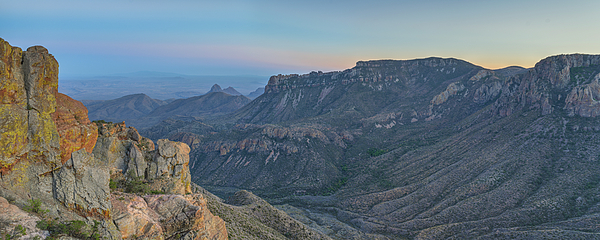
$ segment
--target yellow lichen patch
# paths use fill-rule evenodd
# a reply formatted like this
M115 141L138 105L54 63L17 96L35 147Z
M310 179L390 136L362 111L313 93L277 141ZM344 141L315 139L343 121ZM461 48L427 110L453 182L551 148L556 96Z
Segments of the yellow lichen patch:
M0 104L0 160L5 159L12 158L25 152L27 145L27 112L15 105ZM7 165L11 163L3 163Z
M29 161L24 160L26 161L20 161L13 166L10 176L12 176L11 182L8 186L16 187L17 188L24 187L29 180L29 175L27 174L27 170L30 166L30 165Z
M59 142L59 136L55 126L54 122L51 117L50 114L38 113L35 111L29 111L30 116L30 120L37 117L36 128L31 130L30 141L32 146L32 150L36 150L40 152L56 151L58 154ZM48 163L59 164L55 161L58 159L45 159Z
M13 73L14 73L13 65L16 65L20 63L22 55L22 50L17 47L12 47L9 43L5 41L0 38L0 79L13 79L14 77Z
M26 95L23 83L11 78L4 78L0 77L0 104L17 104L24 108L26 104ZM0 69L0 72L2 72L2 69ZM0 61L0 65L2 64Z

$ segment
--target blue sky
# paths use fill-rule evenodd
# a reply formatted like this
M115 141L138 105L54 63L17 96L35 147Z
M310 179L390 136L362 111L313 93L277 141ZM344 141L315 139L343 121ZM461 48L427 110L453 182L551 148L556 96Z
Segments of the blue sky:
M350 68L359 60L382 59L410 59L434 56L459 58L489 68L498 68L514 65L530 67L546 56L565 53L600 53L600 31L598 31L600 1L512 1L431 0L415 1L348 1L316 0L294 1L249 0L199 1L176 0L168 1L144 0L0 0L0 37L14 45L24 48L34 45L44 45L56 57L60 65L60 76L68 78L141 71L154 71L196 75L253 75L268 76L280 73L303 73L315 70L329 71Z

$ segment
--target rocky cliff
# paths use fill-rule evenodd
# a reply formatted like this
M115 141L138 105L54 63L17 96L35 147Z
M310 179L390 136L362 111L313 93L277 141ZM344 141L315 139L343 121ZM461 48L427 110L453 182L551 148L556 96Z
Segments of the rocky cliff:
M514 238L537 239L553 236L560 238L598 238L600 231L597 227L600 190L597 178L599 143L597 126L600 64L598 55L572 54L553 56L543 59L530 69L515 67L496 70L487 69L456 59L379 60L360 62L353 68L336 72L282 75L272 76L264 94L231 115L213 121L167 122L153 128L167 137L193 143L190 166L196 182L219 194L231 194L230 188L246 188L274 203L288 204L284 209L297 218L334 238L380 239L474 239Z
M87 118L87 110L81 103L57 92L58 84L58 62L41 46L31 47L26 51L11 46L0 38L0 233L2 237L56 237L68 235L72 237L83 238L101 237L105 239L147 238L143 235L131 235L129 229L144 226L117 221L116 217L126 215L133 210L121 207L126 198L116 197L111 193L111 174L124 173L134 179L125 179L126 182L149 181L162 193L191 194L188 149L187 144L159 140L155 149L153 142L140 136L135 129L127 128L123 125L100 125L100 129ZM148 236L157 239L171 238L200 239L228 239L223 220L210 214L201 195L182 196L178 195L153 195L145 197L150 209L157 217L152 220L157 223L158 234L151 232ZM135 223L140 219L129 216Z

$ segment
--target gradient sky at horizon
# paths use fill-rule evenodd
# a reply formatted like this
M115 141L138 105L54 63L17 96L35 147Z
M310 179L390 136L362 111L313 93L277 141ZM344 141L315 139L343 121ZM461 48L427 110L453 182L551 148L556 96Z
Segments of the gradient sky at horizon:
M596 28L600 20L600 1L551 1L484 1L462 0L450 1L434 0L412 1L363 1L307 0L303 1L245 0L203 1L179 0L168 1L146 0L108 0L102 1L80 0L0 0L0 37L14 46L25 48L34 45L43 45L56 57L60 65L60 76L69 78L143 71L154 71L196 75L253 75L268 76L280 73L341 70L353 67L356 61L378 59L411 59L435 56L459 58L481 66L493 69L514 65L530 67L547 56L566 53L600 53L600 33Z

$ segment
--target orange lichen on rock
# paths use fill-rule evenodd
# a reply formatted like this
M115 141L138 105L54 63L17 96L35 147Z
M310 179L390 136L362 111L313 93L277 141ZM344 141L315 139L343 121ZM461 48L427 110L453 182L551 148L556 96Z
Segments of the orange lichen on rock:
M56 111L51 115L56 125L60 138L60 146L61 152L60 157L63 164L71 157L71 153L80 149L84 148L88 153L92 152L98 136L98 130L97 125L89 121L87 108L82 103L69 97L61 93L56 94L57 107Z

